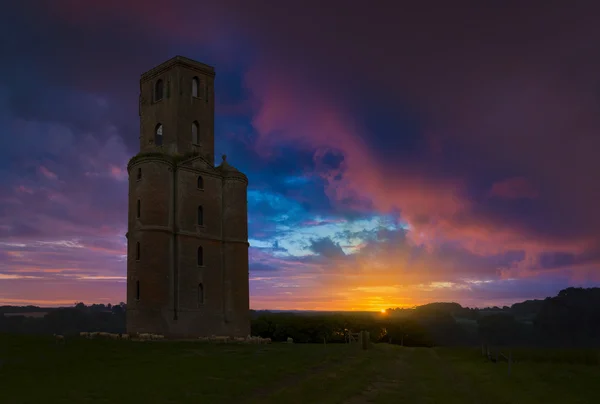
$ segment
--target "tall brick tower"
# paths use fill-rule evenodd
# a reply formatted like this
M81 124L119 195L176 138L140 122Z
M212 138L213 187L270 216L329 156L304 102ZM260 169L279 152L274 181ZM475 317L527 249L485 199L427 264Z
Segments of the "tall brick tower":
M127 331L159 333L172 338L188 338L213 335L245 336L250 332L248 266L247 177L228 163L225 156L219 166L214 166L214 68L181 56L177 56L142 74L140 82L140 152L128 163L129 185L127 284Z

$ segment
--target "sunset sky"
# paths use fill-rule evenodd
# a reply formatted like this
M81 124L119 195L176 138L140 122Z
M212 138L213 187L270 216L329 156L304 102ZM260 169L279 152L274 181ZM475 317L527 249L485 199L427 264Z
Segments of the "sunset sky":
M248 175L251 309L373 310L452 300L468 306L502 305L552 295L567 286L598 286L600 282L600 26L597 22L600 7L592 1L424 1L406 8L397 1L360 2L356 1L199 1L83 0L12 1L3 6L0 74L0 304L70 305L77 301L104 303L125 301L127 198L127 160L139 150L138 94L140 73L178 54L212 65L216 70L216 155L227 154L229 162Z

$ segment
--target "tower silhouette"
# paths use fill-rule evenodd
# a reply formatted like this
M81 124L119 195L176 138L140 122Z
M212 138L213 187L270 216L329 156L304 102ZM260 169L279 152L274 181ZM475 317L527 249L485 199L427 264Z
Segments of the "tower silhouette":
M250 333L248 269L247 177L228 163L224 155L220 166L214 166L214 68L181 56L177 56L142 74L140 82L139 114L140 118L140 151L128 163L129 189L127 280L127 331L159 333L174 338L183 338L212 335L245 336Z

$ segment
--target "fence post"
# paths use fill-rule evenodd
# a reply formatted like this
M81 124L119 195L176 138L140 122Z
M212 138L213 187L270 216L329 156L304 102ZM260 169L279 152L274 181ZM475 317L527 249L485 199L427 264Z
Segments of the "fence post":
M369 332L364 330L360 332L359 337L359 341L360 345L363 350L367 350L368 349L369 341Z
M512 350L509 350L508 363L508 373L509 377L511 375L512 359Z
M496 363L498 363L499 355L499 350L500 350L498 346L496 349L496 356L495 360L496 358Z

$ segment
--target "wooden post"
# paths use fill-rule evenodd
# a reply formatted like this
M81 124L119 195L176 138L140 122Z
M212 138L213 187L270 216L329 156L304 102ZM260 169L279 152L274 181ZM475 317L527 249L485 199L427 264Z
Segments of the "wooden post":
M496 358L496 363L498 363L499 355L499 348L500 347L496 348L496 355L495 360Z
M482 356L485 356L484 344L482 342L481 347L481 352Z
M361 331L360 334L360 340L363 351L368 349L369 341L369 332L367 331Z
M511 372L512 362L512 350L509 350L508 363L508 374L510 377Z

